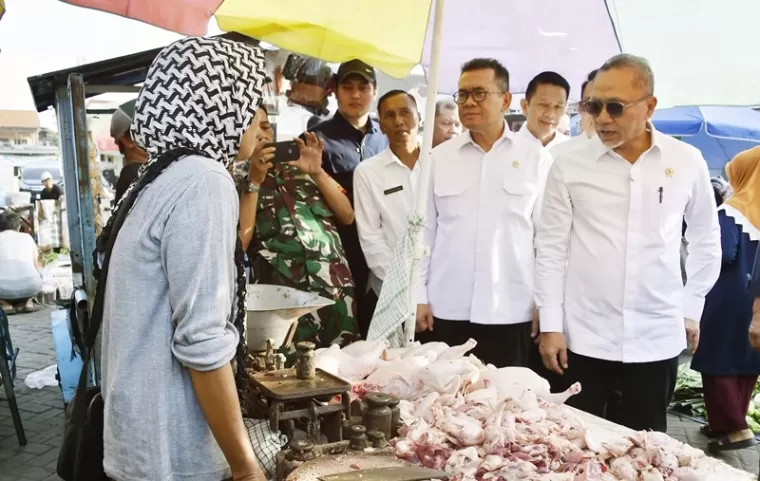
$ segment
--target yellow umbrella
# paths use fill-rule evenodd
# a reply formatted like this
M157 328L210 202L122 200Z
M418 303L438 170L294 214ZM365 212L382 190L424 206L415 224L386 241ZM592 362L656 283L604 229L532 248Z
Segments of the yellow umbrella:
M288 50L331 62L341 62L358 58L394 77L404 77L420 61L432 0L393 0L377 1L331 0L327 9L328 2L293 0L225 0L218 9L215 15L220 28L225 31L235 31Z
M403 78L420 61L432 0L340 0L318 1L290 0L161 0L161 8L157 8L150 2L143 0L62 0L70 4L104 11L141 21L186 35L206 35L210 17L215 15L221 30L238 32L288 50L330 62L341 62L357 58L392 76Z

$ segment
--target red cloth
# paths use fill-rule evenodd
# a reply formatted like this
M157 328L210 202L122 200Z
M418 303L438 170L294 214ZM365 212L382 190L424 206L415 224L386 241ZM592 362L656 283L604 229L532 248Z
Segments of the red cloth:
M747 429L748 427L745 419L753 390L758 378L756 375L734 376L711 376L702 374L703 389L708 421L711 430L719 434L726 434Z

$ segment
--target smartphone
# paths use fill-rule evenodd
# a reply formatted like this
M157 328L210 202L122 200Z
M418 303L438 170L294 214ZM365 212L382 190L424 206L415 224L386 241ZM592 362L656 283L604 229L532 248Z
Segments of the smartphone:
M299 144L295 141L285 141L283 142L267 143L264 148L274 147L275 149L274 158L269 162L276 163L283 163L300 159L300 149Z

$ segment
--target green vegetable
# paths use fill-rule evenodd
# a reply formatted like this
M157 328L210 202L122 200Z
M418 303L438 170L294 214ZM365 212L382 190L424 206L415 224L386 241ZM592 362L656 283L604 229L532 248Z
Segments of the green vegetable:
M701 374L691 369L688 364L683 364L679 366L675 389L670 408L676 411L695 417L706 417L706 412L704 402ZM754 388L752 400L748 406L747 417L748 426L756 433L760 433L760 379Z
M760 433L760 423L753 418L749 416L746 416L746 419L748 427L756 434Z

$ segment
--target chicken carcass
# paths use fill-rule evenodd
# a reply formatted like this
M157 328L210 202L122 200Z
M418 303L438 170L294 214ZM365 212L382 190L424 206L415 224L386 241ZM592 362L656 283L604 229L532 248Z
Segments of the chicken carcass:
M473 339L469 339L468 341L461 345L449 347L438 354L438 360L451 360L460 359L464 358L467 353L471 351L477 346L477 342Z
M371 341L359 340L347 345L340 350L347 355L353 357L361 357L365 355L377 355L378 358L382 358L384 351L388 348L389 344L387 340L381 339L382 340Z
M489 369L481 370L481 379L497 389L501 397L507 397L519 395L526 390L530 390L543 399L556 404L562 404L570 397L580 392L582 386L578 383L573 384L569 389L562 393L551 393L549 382L530 369L522 367L506 367L493 370Z
M340 377L351 383L359 383L366 377L375 370L380 361L380 357L385 347L380 344L369 350L357 357L353 357L344 353L336 343L329 348L323 350L315 354L315 366L329 373Z
M387 386L394 378L399 377L409 379L413 378L413 373L419 369L428 365L431 362L425 357L414 356L416 357L405 358L379 364L377 369L366 378L365 382L371 384L376 384L382 386Z

